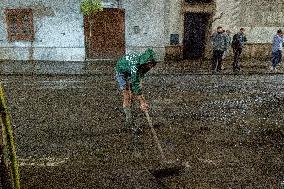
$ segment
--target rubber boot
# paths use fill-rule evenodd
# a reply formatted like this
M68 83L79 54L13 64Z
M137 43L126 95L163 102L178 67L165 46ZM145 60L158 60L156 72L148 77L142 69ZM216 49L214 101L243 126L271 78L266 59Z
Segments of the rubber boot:
M132 131L132 128L134 128L134 123L132 115L131 108L129 107L125 107L124 109L125 115L126 117L124 126L123 130L128 131Z

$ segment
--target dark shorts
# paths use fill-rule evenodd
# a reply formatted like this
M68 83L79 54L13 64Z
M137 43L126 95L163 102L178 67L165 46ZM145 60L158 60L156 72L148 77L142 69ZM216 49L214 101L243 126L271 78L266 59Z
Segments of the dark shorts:
M275 67L279 64L281 63L282 59L282 51L281 50L277 50L279 51L272 52L272 66Z
M120 90L129 90L131 88L131 84L130 77L125 75L126 74L120 73L116 73L116 79L118 82Z

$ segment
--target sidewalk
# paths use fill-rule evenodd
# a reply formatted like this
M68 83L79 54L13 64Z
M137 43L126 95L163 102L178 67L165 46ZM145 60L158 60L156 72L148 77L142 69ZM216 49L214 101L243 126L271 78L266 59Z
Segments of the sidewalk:
M194 74L201 75L212 74L211 67L211 61L209 60L202 61L202 62L198 60L197 61L193 60L183 60L185 61L171 62L164 62L160 65L159 65L150 73L167 74ZM239 72L233 72L232 65L232 60L227 60L223 62L224 71L223 69L221 73L218 74L230 75L243 74L283 74L284 72L283 65L280 65L277 72L276 73L272 72L269 70L271 63L269 60L257 60L253 59L251 60L247 60L241 61L241 71Z
M59 61L26 61L0 60L0 74L3 75L70 75L108 75L113 74L114 67L116 62L114 61L89 61L81 62ZM210 61L206 60L202 62L193 60L184 60L182 61L173 61L159 62L155 68L148 74L211 74L210 66ZM269 61L250 60L242 61L242 71L236 74L265 74L272 73L268 70L270 63ZM224 63L224 69L221 74L234 74L231 67L231 61L229 60ZM277 73L284 73L281 65Z

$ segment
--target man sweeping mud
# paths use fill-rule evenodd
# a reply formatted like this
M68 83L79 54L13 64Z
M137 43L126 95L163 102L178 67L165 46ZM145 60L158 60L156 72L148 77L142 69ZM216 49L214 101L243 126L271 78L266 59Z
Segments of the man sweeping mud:
M134 127L134 123L132 118L131 109L132 101L137 99L140 103L140 107L144 112L148 112L149 107L142 93L142 80L147 72L156 65L156 56L153 50L148 48L144 53L140 54L133 52L127 54L120 58L116 65L115 69L116 73L116 78L118 82L119 86L122 91L123 95L123 107L125 114L126 118L125 129L130 129L137 133L137 128Z
M143 165L148 171L151 174L155 177L160 177L164 175L169 175L178 174L183 167L180 162L176 161L168 161L165 156L163 150L153 126L151 119L148 113L149 107L144 98L142 94L142 79L148 71L156 65L156 60L154 51L151 49L147 49L144 53L140 54L134 53L130 53L123 56L117 63L115 68L117 81L118 81L120 88L123 92L123 107L126 117L126 130L131 129L134 134L133 142L135 152L139 147L137 137L139 134L139 128L136 128L134 125L131 113L132 100L138 100L140 103L140 107L145 114L154 138L154 140L157 146L161 156L161 164L157 167L152 170L149 170ZM141 154L138 149L138 153L134 155L137 157L141 157Z

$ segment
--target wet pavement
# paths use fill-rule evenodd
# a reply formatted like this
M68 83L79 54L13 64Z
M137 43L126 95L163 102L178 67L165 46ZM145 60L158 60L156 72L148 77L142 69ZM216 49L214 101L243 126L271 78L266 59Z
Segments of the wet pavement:
M121 131L124 116L121 106L121 97L116 84L111 74L100 75L38 76L0 76L6 91L12 117L12 123L14 127L21 170L21 183L23 189L83 188L88 189L120 188L127 189L182 188L207 189L252 189L283 188L284 174L284 74L250 74L246 72L242 74L228 74L212 75L204 69L196 74L181 72L174 73L163 73L158 70L151 73L145 81L145 95L151 106L151 116L165 152L167 158L173 160L178 159L183 162L184 167L179 175L162 178L154 178L147 170L159 164L160 159L159 152L155 146L145 117L139 109L138 105L134 105L135 124L143 129L143 133L138 139L138 148L133 148L133 137L131 133Z
M116 63L114 60L107 60L85 61L76 62L66 61L22 61L4 60L0 60L0 75L35 76L66 76L70 75L77 76L109 75ZM172 74L176 75L191 74L198 75L211 74L211 60L181 60L179 61L171 61L159 62L156 67L151 74L158 75ZM268 60L264 60L250 59L241 61L241 72L236 73L232 71L232 62L229 58L223 61L223 69L222 74L230 75L247 74L271 74L271 71L269 71L269 67L272 63ZM280 65L277 74L283 74L284 72L283 65Z

